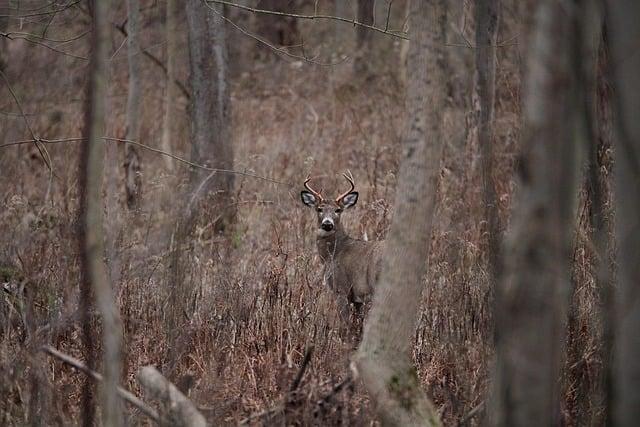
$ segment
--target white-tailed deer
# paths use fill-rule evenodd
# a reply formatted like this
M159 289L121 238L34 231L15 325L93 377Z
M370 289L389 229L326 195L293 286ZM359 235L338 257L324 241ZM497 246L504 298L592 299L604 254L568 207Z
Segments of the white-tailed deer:
M317 213L317 228L316 237L318 252L324 264L324 281L334 292L338 298L338 304L343 317L348 311L349 303L352 303L358 313L363 304L367 302L373 292L377 277L380 270L380 257L382 250L383 241L365 241L352 238L345 232L340 221L343 211L356 205L358 197L352 176L343 174L349 183L351 188L340 195L334 200L325 199L320 193L309 187L310 176L304 182L305 190L301 191L301 199L305 205L315 209Z

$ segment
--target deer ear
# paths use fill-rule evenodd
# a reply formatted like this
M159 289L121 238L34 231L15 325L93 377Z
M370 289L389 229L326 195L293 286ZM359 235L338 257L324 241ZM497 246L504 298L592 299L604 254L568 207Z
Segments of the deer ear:
M358 193L359 192L353 191L348 193L340 200L341 206L345 209L355 206L357 202L358 198Z
M317 203L316 197L310 192L302 190L300 194L301 194L301 199L304 204L310 207L315 207Z

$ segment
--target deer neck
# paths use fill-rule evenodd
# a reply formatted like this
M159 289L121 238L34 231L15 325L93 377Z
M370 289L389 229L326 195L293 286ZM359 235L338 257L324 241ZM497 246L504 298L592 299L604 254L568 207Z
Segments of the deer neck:
M317 245L320 257L325 262L337 256L352 238L346 234L342 228L338 228L335 233L328 236L317 236Z

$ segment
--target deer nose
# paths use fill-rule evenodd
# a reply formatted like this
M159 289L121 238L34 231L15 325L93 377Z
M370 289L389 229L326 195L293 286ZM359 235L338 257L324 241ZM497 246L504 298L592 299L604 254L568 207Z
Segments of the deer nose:
M321 228L325 231L329 231L333 230L334 226L333 222L329 220L324 220L321 225Z

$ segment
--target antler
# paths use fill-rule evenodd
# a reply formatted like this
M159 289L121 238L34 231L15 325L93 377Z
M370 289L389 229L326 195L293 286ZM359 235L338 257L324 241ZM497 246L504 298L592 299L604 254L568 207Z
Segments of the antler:
M323 201L324 199L320 193L312 189L308 184L311 179L311 177L309 174L304 182L304 187L311 193L319 199L319 201Z
M339 202L342 198L355 189L355 185L354 182L353 177L350 171L346 171L349 173L343 173L344 178L348 181L350 185L350 189L340 195L336 198L336 202Z

